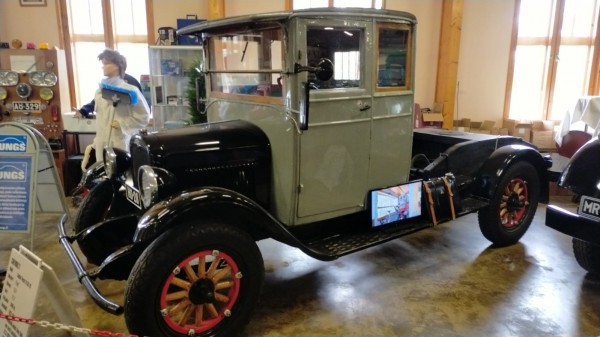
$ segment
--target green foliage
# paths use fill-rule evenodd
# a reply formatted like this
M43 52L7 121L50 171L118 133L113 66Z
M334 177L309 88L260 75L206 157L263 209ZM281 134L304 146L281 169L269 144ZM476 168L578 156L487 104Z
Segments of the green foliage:
M189 79L187 88L186 97L189 109L190 120L192 124L204 123L208 121L205 112L206 95L205 80L205 74L201 72L202 66L201 67L202 61L199 59L192 63L188 72ZM196 97L197 91L199 95Z

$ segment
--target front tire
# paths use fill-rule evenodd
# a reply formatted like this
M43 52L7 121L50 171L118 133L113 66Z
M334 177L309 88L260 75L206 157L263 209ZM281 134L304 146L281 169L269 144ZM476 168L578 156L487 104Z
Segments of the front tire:
M540 190L539 179L536 169L529 162L518 162L508 168L501 178L490 204L478 212L479 223L481 231L485 238L492 242L494 245L499 247L511 245L519 241L531 224L537 208Z
M250 235L235 227L223 224L211 223L176 227L164 233L151 244L139 258L130 274L125 293L125 321L130 332L139 335L175 337L192 336L232 336L238 333L247 322L253 309L258 301L264 279L264 265L260 251Z
M581 267L587 271L592 274L600 275L600 246L575 238L573 238L572 243L574 255L578 263Z

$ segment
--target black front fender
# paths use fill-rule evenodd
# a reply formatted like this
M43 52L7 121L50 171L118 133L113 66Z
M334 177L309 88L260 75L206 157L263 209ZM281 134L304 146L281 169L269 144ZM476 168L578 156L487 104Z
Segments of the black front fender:
M103 162L95 162L83 173L81 178L78 184L71 193L73 195L78 195L82 193L86 188L91 189L97 184L98 180L107 179L106 173L104 167Z
M600 139L596 137L585 144L575 153L565 168L559 180L559 186L566 188L578 194L600 198L600 189L598 186L600 182Z
M277 240L297 247L301 243L276 219L266 210L257 203L245 196L232 190L216 187L207 187L201 189L184 191L156 204L146 211L139 220L133 241L135 243L151 240L171 228L189 223L214 219L224 220L233 225L240 227L252 235L256 241L270 236Z
M548 169L551 165L550 159L546 159L536 150L530 147L521 145L510 145L499 148L484 163L479 172L474 188L473 194L486 199L491 199L498 187L499 181L508 168L513 164L520 161L525 161L530 163L536 168L540 181L540 202L547 203L549 199L549 185L548 187L549 176Z

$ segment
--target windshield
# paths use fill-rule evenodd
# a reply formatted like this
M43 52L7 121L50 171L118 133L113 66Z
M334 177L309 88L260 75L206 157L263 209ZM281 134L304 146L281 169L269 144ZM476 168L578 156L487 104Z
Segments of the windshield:
M272 97L282 97L282 82L281 78L283 54L282 46L283 34L281 28L271 28L266 30L254 31L248 31L238 34L229 34L211 37L209 42L210 54L210 73L211 89L213 96L222 94L246 95Z

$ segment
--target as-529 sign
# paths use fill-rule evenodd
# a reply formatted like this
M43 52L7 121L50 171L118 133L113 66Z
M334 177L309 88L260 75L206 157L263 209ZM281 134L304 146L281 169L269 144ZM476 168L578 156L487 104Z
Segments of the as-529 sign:
M41 111L41 106L40 102L30 101L14 101L13 103L12 101L13 111Z

